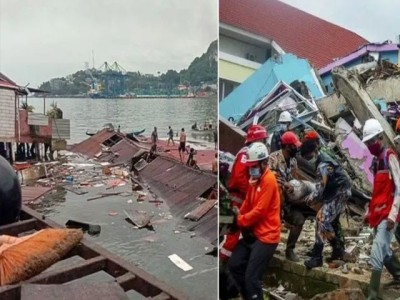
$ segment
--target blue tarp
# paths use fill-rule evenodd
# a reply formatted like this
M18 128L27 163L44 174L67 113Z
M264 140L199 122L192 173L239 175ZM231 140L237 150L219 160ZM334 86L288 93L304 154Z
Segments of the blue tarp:
M278 62L271 59L267 61L248 78L225 98L220 102L219 111L221 115L227 119L232 117L236 123L246 112L250 108L268 94L279 81L283 81L289 84L296 80L304 81L310 91L311 95L316 99L325 96L318 87L319 85L315 76L313 76L311 67L307 60L299 58L292 54L286 54L281 56Z

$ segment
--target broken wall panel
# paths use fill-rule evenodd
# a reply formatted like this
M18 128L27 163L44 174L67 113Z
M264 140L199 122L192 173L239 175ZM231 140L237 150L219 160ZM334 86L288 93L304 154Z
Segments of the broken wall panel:
M15 91L10 89L4 89L0 88L0 126L1 130L0 135L0 140L3 141L11 142L15 140L15 134L16 136L15 127L15 123L16 119L15 114L16 114L15 109L16 104L15 103Z
M352 110L363 127L367 119L373 118L379 121L383 128L383 140L385 144L396 150L396 146L394 142L395 134L392 128L378 110L371 98L364 88L362 87L362 83L353 75L347 70L343 68L335 68L332 72L332 76L334 84L336 90L340 92L346 100L346 102Z
M29 112L28 115L28 125L43 126L48 126L49 124L49 117L43 114L39 113L35 113Z
M365 145L352 130L351 126L344 120L340 118L337 122L336 125L335 131L337 138L336 142L343 153L347 158L352 165L353 169L356 174L356 181L359 181L360 187L369 192L372 192L371 188L373 183L373 175L370 170L371 164L372 166L373 157Z
M70 120L68 119L52 119L52 138L55 139L70 139Z

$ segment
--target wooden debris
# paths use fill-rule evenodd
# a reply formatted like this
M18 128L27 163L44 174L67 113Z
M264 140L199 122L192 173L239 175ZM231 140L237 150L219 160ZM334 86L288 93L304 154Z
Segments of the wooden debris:
M135 226L136 226L140 229L146 227L147 227L150 229L154 230L154 229L150 222L152 218L145 213L139 213L138 211L129 213L125 209L124 212L127 217L126 219L128 219L127 221L131 223Z
M73 282L75 283L63 284L53 284L49 285L35 284L23 284L21 288L21 300L63 299L78 299L95 300L102 299L129 300L123 289L115 282L87 282L83 283Z
M70 192L74 193L78 195L82 195L87 193L89 192L79 189L81 188L74 187L64 186L64 189Z
M87 199L87 201L90 201L98 199L107 197L112 196L114 196L122 194L122 192L114 192L112 193L102 193L101 195L93 197Z
M173 254L167 257L178 267L185 271L185 272L193 269L193 267L188 264L181 258L176 254Z

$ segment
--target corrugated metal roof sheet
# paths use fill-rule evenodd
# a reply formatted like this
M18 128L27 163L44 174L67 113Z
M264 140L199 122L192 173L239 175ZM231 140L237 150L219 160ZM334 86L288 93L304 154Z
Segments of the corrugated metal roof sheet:
M70 151L82 154L89 157L90 158L94 157L94 155L101 151L102 148L101 145L104 141L110 138L117 133L111 132L106 129L104 129L87 139L78 144L74 145L70 148Z
M54 187L36 187L24 186L21 188L22 196L22 201L24 202L28 202L33 201L41 197L41 196L54 189Z
M165 157L157 157L139 173L154 192L161 198L165 200L170 208L171 213L177 217L183 217L188 213L195 209L199 206L199 201L196 199L212 188L217 182L217 177L212 174L199 171L188 167L178 162ZM214 243L217 239L218 217L218 210L212 207L197 223L189 220L184 220L182 225L192 228L199 235L207 239L210 243Z
M217 181L217 177L211 174L195 170L170 159L162 157L158 157L138 173L145 179L152 188L160 192L161 196L167 201L172 210L185 208L213 186Z
M28 116L28 125L44 126L48 126L49 124L49 117L43 114L39 113L30 113L29 111Z
M111 161L113 165L123 164L129 161L141 148L122 134L112 131L111 132L106 129L104 129L99 132L78 144L71 147L70 151L82 154L89 158L93 158L103 150L101 149L106 147L101 145L108 140L114 137L120 138L120 140L115 144L109 147L108 146L109 153L105 153L98 157L98 161L105 162ZM115 156L116 153L119 156Z
M102 156L97 160L99 161L106 162L113 158L115 154L119 154L118 155L112 162L112 164L116 165L125 163L127 162L139 151L139 147L136 146L126 139L123 139L109 149L113 152L112 153Z
M52 138L55 139L70 139L70 120L66 119L53 119L52 122Z

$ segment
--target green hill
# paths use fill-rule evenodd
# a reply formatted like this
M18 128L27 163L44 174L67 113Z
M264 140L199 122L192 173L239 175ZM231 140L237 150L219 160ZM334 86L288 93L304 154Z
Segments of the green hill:
M49 91L52 95L63 96L85 96L89 90L97 84L105 94L116 96L124 94L169 95L175 95L183 93L178 90L178 85L182 84L190 86L192 91L199 91L204 84L209 85L217 85L217 57L218 45L215 39L209 46L206 52L192 61L188 68L180 71L170 70L164 73L155 75L147 74L143 74L138 71L136 72L121 70L120 66L116 63L101 70L94 69L80 70L73 74L64 77L54 78L42 84L39 89Z

